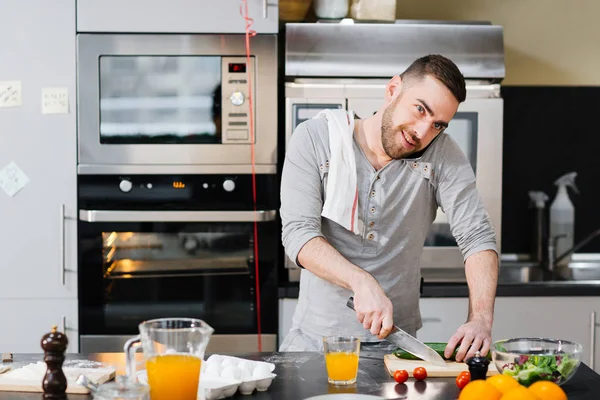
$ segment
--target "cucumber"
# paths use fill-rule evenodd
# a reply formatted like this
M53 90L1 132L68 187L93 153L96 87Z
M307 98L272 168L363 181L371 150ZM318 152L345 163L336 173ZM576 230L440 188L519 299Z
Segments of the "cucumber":
M445 358L444 353L448 343L436 342L425 342L425 344L431 348L443 358L449 361L455 361L455 357L457 352L458 352L459 346L456 347L453 353L449 358ZM420 358L413 355L414 354L409 353L402 349L398 348L393 351L394 355L399 358L409 360L420 360ZM488 352L487 357L490 361L492 360L491 356L491 352Z

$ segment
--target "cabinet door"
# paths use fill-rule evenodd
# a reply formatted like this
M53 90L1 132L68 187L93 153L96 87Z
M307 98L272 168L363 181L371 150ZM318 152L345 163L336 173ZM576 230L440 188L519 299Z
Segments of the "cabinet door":
M239 0L194 0L127 0L126 7L121 0L77 0L77 32L163 33L245 33L246 22L240 13L240 8L243 3ZM278 1L272 0L247 0L249 17L253 19L252 29L259 33L278 33L279 21Z
M417 332L417 338L422 341L427 342L447 342L460 326L465 323L468 315L468 298L421 298L420 303L421 315L423 323L423 327Z
M592 347L591 341L590 317L593 310L600 310L600 298L592 297L500 297L496 299L495 317L492 335L494 341L507 338L530 337L542 337L567 340L583 345L582 361L589 366Z
M56 326L59 331L65 333L68 339L67 353L77 353L79 349L77 300L53 299L2 299L0 303L2 325L3 329L0 330L0 344L2 352L21 353L43 353L40 343L43 336L52 330L52 326Z
M291 298L283 298L279 300L279 317L278 340L278 346L280 346L283 340L289 331L291 327L294 313L298 300Z
M76 139L75 96L76 92L75 43L75 4L69 1L51 2L43 0L26 1L11 4L11 17L0 25L0 49L7 55L0 64L0 80L19 81L12 87L20 88L20 103L10 107L0 107L2 126L0 130L0 171L12 163L26 176L28 183L12 197L0 189L0 218L2 225L0 232L0 247L2 258L0 265L1 286L0 298L77 298L76 262L77 258L76 239ZM42 108L43 92L46 100L59 96L58 108ZM52 22L53 28L41 31L48 21ZM0 83L0 93L8 86L4 83ZM9 176L14 176L14 169L10 168Z

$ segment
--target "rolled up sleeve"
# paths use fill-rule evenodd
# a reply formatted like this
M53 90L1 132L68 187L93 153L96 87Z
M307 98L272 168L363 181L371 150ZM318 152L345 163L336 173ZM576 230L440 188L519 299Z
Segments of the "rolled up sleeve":
M451 231L463 255L464 261L473 254L486 250L494 250L497 254L496 233L476 187L476 181L474 172L468 160L456 142L448 136L444 144L442 161L438 171L438 179L436 195L438 204L447 216Z
M288 144L282 172L282 176L280 196L281 202L280 213L282 221L282 240L286 255L298 266L302 267L298 261L298 254L304 245L314 237L323 237L321 229L321 215L323 204L323 189L321 175L319 170L315 147L306 123L302 123L295 130Z

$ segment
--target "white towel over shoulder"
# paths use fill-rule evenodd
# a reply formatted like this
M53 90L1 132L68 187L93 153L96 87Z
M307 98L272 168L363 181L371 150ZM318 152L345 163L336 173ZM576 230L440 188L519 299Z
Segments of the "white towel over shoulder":
M348 230L358 235L360 231L358 216L358 194L356 164L353 146L354 114L343 110L327 109L318 113L314 118L327 118L330 150L329 171L325 201L321 215L339 224Z

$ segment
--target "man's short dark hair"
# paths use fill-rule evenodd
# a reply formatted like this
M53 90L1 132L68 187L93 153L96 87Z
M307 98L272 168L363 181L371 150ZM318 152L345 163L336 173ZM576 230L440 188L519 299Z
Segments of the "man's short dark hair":
M415 60L400 76L403 81L409 81L414 78L420 80L428 75L434 77L445 85L460 103L466 99L466 90L464 77L455 63L446 57L439 55L428 55Z

